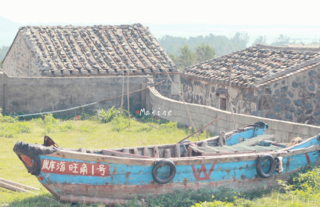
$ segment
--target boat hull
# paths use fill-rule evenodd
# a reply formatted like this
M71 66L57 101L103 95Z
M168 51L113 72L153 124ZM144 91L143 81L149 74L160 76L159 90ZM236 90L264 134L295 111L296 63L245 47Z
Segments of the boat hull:
M50 172L46 169L42 169L41 173L37 177L42 184L59 199L70 196L79 196L114 199L130 199L136 196L146 197L169 193L178 190L207 188L214 191L222 187L232 190L246 192L265 187L271 187L277 185L277 180L289 180L291 175L309 164L316 165L319 159L319 146L314 146L307 150L305 149L296 150L292 152L278 152L270 153L274 156L283 156L283 172L280 173L276 172L269 178L262 178L257 175L256 166L256 160L262 154L249 154L233 156L224 156L209 158L172 159L176 167L176 174L172 181L166 184L160 184L155 182L152 176L152 171L154 164L158 160L131 160L132 164L127 160L122 159L117 163L113 157L103 159L99 156L94 155L89 159L74 159L70 152L56 152L50 155L40 156L43 164L44 161L65 162L67 168L73 163L78 163L78 166L85 164L96 167L101 165L108 166L108 172L103 176L89 176L95 173L91 171L86 175L75 174L69 171L65 173L60 173ZM76 171L80 173L80 168Z
M131 158L106 155L93 151L80 152L19 142L15 145L14 150L31 174L35 175L45 188L61 201L71 202L102 203L109 205L120 203L126 203L127 199L131 199L137 196L143 197L154 196L167 193L171 193L177 190L193 189L194 190L206 188L212 191L218 191L221 187L240 192L248 192L263 188L269 188L278 184L277 180L289 180L292 174L309 165L319 165L320 137L315 136L289 148L264 152L252 152L214 155L210 156L197 156L185 157L164 158L148 157L135 157ZM261 157L270 155L281 160L282 169L278 168L270 177L265 178L259 177L256 166ZM159 170L160 175L167 175L174 172L174 178L166 184L157 183L153 172L156 165L163 160L171 161L176 169L172 171L167 165ZM260 166L265 170L271 168L267 162Z

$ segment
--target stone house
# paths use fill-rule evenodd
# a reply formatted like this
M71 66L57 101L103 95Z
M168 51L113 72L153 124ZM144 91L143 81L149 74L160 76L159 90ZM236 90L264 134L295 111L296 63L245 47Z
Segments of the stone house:
M244 114L309 124L320 125L320 47L292 47L294 46L281 47L262 45L259 44L243 50L217 58L206 61L184 69L181 75L182 91L184 98L187 102L212 106L224 110L230 110L230 100L232 110L236 113ZM228 92L231 79L231 85L230 92Z
M104 89L114 95L121 95L112 93L121 88L123 76L127 77L129 73L130 81L138 78L135 82L147 79L141 79L141 77L152 78L155 83L163 82L155 87L163 95L167 97L177 99L178 95L168 78L168 73L175 83L179 84L179 71L175 65L151 33L148 27L138 24L131 25L107 26L98 25L92 26L29 26L21 27L17 33L15 39L3 61L3 71L9 78L23 78L32 81L47 79L47 82L54 85L55 80L59 79L59 83L63 84L63 79L67 82L71 79L73 84L81 83L90 78L90 82L87 81L85 87L88 93L94 93L101 85L103 78L108 78L119 79ZM60 88L65 91L63 93L74 97L63 107L72 107L77 101L76 97L81 95L80 92L75 92L70 89ZM1 86L10 89L10 83L8 82ZM8 108L10 104L10 100L3 100L3 103L7 103ZM8 113L12 111L24 110L20 108L18 109L10 109ZM55 108L62 108L58 103ZM93 101L89 97L86 102ZM2 94L9 90L3 90ZM20 81L14 80L15 84ZM136 85L139 88L130 88L131 90L140 88ZM49 96L47 93L42 95ZM141 81L140 89L143 83ZM45 86L36 86L40 88ZM30 112L35 110L26 110Z

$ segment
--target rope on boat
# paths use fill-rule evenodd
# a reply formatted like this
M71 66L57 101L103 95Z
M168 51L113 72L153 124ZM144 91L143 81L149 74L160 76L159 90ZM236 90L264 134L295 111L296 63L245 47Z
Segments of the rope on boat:
M130 125L130 112L129 114L130 110L129 93L129 69L128 67L128 71L127 74L128 72L127 77L127 91L128 95L127 96L128 110L128 115L129 127Z
M229 85L228 94L229 98L228 96L229 101L230 109L232 117L234 128L235 131L236 129L236 127L234 118L233 109L231 101L231 81L232 69L230 66L229 71L230 72L229 79ZM232 51L232 55L233 57L233 53ZM234 61L233 62L234 64Z
M185 140L190 137L199 132L210 125L219 120L222 116L219 117L208 124L197 131L186 137L178 142L179 143L183 142Z
M123 76L122 81L122 95L121 100L120 113L122 114L123 103L124 89L124 70L122 70L122 78Z
M95 102L74 107L66 109L51 111L46 112L36 113L21 115L13 116L16 117L22 117L33 116L46 114L53 113L57 113L69 111L77 109L82 108L93 105L97 104L111 100L121 97L125 95L127 95L138 92L142 91L149 88L149 87L153 87L162 83L164 80L160 82L151 86L128 93L124 94L111 98Z

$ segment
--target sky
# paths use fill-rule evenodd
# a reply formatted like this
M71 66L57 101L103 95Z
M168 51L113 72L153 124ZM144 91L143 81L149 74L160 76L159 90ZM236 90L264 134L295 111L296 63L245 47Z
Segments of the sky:
M12 0L8 1L2 0L1 6L0 15L18 23L25 24L50 23L85 24L126 24L130 23L175 24L221 24L244 25L268 25L272 24L301 25L320 25L319 18L319 8L316 0L306 0L302 1L292 0L270 0L266 1L250 0L191 0L161 0L157 1L147 0L105 0L101 1L93 0L55 0L51 1L37 0Z

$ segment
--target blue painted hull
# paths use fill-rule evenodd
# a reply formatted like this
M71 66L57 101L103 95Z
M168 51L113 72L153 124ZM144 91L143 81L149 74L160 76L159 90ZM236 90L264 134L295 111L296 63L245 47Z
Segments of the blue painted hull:
M143 197L156 195L173 192L174 190L208 188L211 190L216 190L220 187L226 187L238 191L251 191L257 188L274 186L277 185L277 179L288 180L291 174L308 165L317 165L319 160L319 137L317 136L300 144L285 150L267 152L274 157L283 157L283 171L279 172L275 171L272 176L265 178L258 177L256 165L258 157L267 153L237 153L229 155L202 156L171 158L176 168L176 172L174 177L169 183L163 184L156 183L152 173L155 164L164 158L154 158L150 159L138 158L128 158L108 156L97 153L83 153L59 149L53 153L39 154L39 160L41 164L41 169L37 177L40 182L54 195L60 200L65 201L79 200L81 198L90 198L129 199L139 195ZM239 134L234 137L229 139L229 144L234 143L242 137ZM161 173L170 173L169 168L163 168ZM256 133L260 134L264 132L258 130L254 132L251 131L245 132L253 134Z

